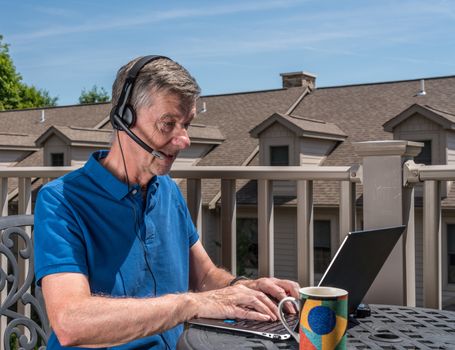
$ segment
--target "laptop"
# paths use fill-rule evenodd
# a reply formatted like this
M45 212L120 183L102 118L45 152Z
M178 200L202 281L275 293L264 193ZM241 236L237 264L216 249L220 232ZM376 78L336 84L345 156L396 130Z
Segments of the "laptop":
M404 231L406 226L395 226L386 228L349 232L340 246L321 279L319 286L330 286L344 289L349 292L348 303L348 313L353 315L388 257ZM279 320L273 322L245 320L197 318L187 322L192 325L215 328L227 331L245 332L276 340L284 340L289 339L290 335ZM289 325L295 324L295 329L298 329L298 314L290 314L286 316Z

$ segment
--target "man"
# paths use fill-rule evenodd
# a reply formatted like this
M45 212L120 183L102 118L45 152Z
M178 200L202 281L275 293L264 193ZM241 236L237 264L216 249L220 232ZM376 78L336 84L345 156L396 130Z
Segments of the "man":
M183 67L168 58L148 56L135 60L120 69L113 86L111 121L116 131L111 150L94 153L84 167L46 185L40 190L35 209L35 267L37 283L41 285L49 318L53 331L48 344L49 350L68 346L129 349L174 349L182 330L182 323L194 317L231 318L244 318L262 320L277 320L277 307L266 294L281 299L287 295L298 297L298 285L294 282L269 278L254 280L236 279L229 273L213 264L199 240L184 200L177 186L167 175L178 153L189 146L188 128L196 112L195 104L200 91L196 82Z

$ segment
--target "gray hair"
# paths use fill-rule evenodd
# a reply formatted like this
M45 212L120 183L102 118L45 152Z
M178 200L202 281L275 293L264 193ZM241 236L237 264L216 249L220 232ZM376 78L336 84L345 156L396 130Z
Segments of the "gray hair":
M182 102L190 104L195 102L200 93L200 88L196 81L185 68L176 62L165 58L160 58L152 61L145 65L140 71L136 79L132 93L129 100L129 104L133 106L134 110L144 107L150 107L153 103L153 92L159 92L161 91L174 93L181 97ZM127 73L141 57L138 57L120 68L118 72L112 88L112 106L117 105L120 97Z

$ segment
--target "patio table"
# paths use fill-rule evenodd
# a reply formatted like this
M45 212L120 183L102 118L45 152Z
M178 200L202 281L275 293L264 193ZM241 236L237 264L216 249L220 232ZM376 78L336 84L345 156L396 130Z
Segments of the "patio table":
M431 309L388 305L370 305L371 311L371 316L358 319L359 324L354 326L347 331L347 349L394 349L398 350L423 349L455 349L455 312ZM298 345L293 338L287 341L272 341L268 339L238 333L218 331L212 329L193 326L188 326L182 335L177 346L177 350L246 349L265 349L269 350L298 349Z

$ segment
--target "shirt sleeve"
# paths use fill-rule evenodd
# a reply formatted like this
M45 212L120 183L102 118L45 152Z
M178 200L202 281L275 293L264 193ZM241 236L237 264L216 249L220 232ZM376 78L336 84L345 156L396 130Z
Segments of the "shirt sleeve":
M35 272L36 282L39 286L43 277L50 274L65 272L74 272L88 275L88 270L86 260L86 252L83 235L77 220L76 215L69 204L58 190L58 186L48 186L42 188L38 195L35 208L34 231L34 240Z

